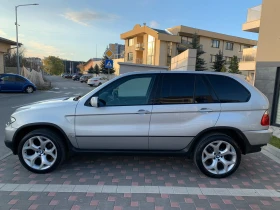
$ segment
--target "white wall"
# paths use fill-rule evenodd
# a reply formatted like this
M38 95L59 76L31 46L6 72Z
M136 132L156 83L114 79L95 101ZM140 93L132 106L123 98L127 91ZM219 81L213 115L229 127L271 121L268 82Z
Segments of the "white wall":
M125 74L123 73L133 72L138 71L136 72L143 71L160 70L168 70L168 67L166 66L159 66L151 65L139 64L123 62L119 62L120 67L119 74Z
M189 49L185 51L176 56L171 59L171 70L195 70L196 58L196 51L198 50L193 49Z

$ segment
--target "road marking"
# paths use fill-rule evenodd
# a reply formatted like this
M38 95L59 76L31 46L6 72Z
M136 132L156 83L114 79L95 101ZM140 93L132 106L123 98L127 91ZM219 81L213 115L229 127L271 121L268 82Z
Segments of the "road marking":
M68 92L63 94L68 95L72 93L73 92Z
M65 89L69 89L66 87L62 88Z
M56 87L52 88L56 90L61 89L57 87Z
M275 190L261 189L244 189L222 188L209 188L187 187L182 187L160 186L131 186L109 185L72 185L50 184L20 184L4 183L0 183L0 191L11 191L34 192L74 192L89 193L87 192L96 193L127 193L158 194L167 194L198 195L235 196L265 197L280 197L280 192Z

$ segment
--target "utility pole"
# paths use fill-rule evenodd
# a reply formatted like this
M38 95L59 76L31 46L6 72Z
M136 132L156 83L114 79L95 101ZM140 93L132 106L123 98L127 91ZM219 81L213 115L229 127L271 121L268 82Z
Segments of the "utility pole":
M17 50L17 71L19 75L20 73L20 65L19 54L19 50L18 35L18 28L17 13L17 8L23 6L31 6L40 5L38 4L22 4L24 5L19 5L15 6L15 10L16 22L15 21L16 29L16 34Z

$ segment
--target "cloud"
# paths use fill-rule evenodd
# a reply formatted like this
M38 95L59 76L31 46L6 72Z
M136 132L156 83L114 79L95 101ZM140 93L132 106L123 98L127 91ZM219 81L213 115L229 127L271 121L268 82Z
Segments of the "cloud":
M112 14L100 13L92 11L87 10L85 11L79 11L81 12L71 11L65 12L65 13L60 16L62 16L67 19L77 23L85 26L89 26L92 21L97 20L114 20L118 18L118 16Z
M0 30L0 36L7 36L7 35L4 31Z
M157 28L161 25L157 22L158 21L152 20L149 25L149 26L153 28Z

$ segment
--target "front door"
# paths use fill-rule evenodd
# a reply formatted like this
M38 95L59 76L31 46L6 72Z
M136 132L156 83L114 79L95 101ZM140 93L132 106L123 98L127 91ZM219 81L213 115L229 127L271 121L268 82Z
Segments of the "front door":
M99 149L122 150L148 150L148 140L149 126L152 108L151 101L151 95L156 78L156 74L140 74L123 77L109 84L93 95L94 96L99 98L99 107L92 107L88 102L84 104L79 103L76 110L75 125L76 133L76 137L78 144L81 149Z
M1 83L0 81L1 86L1 90L6 92L7 91L16 91L15 82L15 76L13 75L5 75L7 76L3 76L1 79Z
M221 108L221 106L215 95L210 88L203 76L189 73L164 73L162 76L159 90L157 94L156 103L153 107L149 135L149 150L181 150L188 146L188 145L197 134L207 128L215 126L219 116Z

